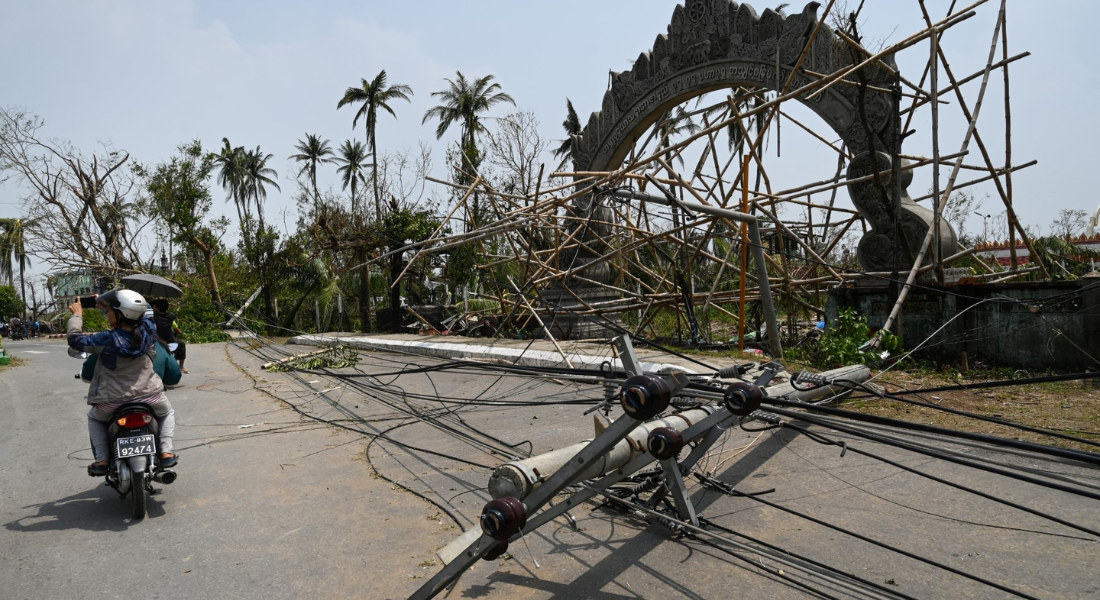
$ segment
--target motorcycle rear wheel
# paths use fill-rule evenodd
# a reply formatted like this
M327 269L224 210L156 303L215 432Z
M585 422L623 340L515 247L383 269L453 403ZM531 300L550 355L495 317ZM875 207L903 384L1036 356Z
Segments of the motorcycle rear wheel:
M147 492L145 483L146 473L133 473L131 479L131 487L132 515L135 520L144 518L147 510Z

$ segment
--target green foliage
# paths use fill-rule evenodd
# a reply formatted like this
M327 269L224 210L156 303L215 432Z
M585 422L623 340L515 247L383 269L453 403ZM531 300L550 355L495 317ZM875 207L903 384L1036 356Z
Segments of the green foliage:
M476 270L478 254L477 244L473 242L468 242L451 250L444 271L446 279L456 288L461 285L468 285L472 283Z
M275 372L282 372L294 370L313 370L346 368L358 365L359 355L355 349L341 346L333 349L325 354L304 357L277 364L271 365L267 370Z
M215 255L221 251L220 235L228 226L228 220L224 218L205 223L205 219L213 204L208 183L216 160L215 155L204 153L200 142L196 140L178 147L178 154L167 163L161 163L151 170L138 166L134 171L142 178L151 197L150 208L151 215L159 219L171 234L171 240L180 245L183 252L194 256L206 267L212 263ZM203 268L208 280L207 292L215 303L221 303L218 281L209 268Z
M205 286L205 280L199 276L185 275L179 278L185 293L181 299L171 300L171 310L177 317L177 324L181 330L180 339L188 343L200 343L228 341L229 337L218 325L226 320L224 315L213 302Z
M493 312L500 312L500 305L499 301L486 299L476 298L467 300L467 309L471 312L480 312L484 311Z
M393 206L383 221L383 234L391 246L400 247L412 242L419 242L425 240L438 226L440 221L437 215L432 211L415 211L410 209Z
M14 287L10 286L0 286L0 317L10 318L14 316L23 317L25 306Z
M83 312L83 319L82 330L87 333L91 333L109 330L109 325L106 316L97 309L85 309Z
M792 348L787 352L790 357L823 368L828 368L856 364L873 364L882 361L881 351L885 350L892 354L901 349L901 338L888 332L880 332L881 342L878 351L864 352L858 348L871 338L871 332L865 317L858 314L853 308L843 308L837 318L830 325L828 331L817 340L811 341L799 348Z
M1049 236L1031 240L1035 251L1042 263L1047 266L1052 278L1056 280L1065 279L1069 280L1076 279L1089 272L1091 268L1091 260L1100 259L1100 251L1077 245L1066 239L1056 236Z

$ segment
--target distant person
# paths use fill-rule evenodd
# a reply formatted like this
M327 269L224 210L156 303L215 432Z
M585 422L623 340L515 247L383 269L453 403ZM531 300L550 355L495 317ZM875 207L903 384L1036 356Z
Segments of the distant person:
M177 361L181 372L185 374L190 373L184 366L186 355L186 344L177 338L177 334L181 332L175 322L177 317L168 311L169 305L167 299L157 299L152 302L153 310L153 320L156 326L158 338L168 347Z

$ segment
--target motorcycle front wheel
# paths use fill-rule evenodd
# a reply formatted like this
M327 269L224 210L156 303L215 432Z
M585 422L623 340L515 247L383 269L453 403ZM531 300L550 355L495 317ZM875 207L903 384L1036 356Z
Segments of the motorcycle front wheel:
M134 472L131 478L131 485L132 515L134 519L142 519L146 516L147 502L147 492L145 482L146 474L141 472Z

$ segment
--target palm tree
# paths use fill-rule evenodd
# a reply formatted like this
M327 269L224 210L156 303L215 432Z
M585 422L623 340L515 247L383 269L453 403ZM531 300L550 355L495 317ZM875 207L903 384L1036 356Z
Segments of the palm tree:
M304 172L308 174L313 189L315 205L320 201L319 191L317 185L317 170L318 164L334 163L334 153L330 146L328 140L323 140L320 136L307 133L305 140L299 140L295 148L299 153L290 156L289 158L303 164L297 176L301 176Z
M570 100L567 97L567 115L562 125L567 135L561 144L553 153L556 158L561 158L561 162L558 167L559 171L566 165L567 161L572 160L573 156L573 136L579 136L582 132L582 127L577 114Z
M233 147L227 138L223 137L223 147L219 154L214 155L214 161L219 167L217 181L220 186L227 191L237 210L241 229L247 235L246 221L251 221L251 216L246 198L243 192L245 177L245 157L246 153L243 147Z
M21 294L22 300L26 305L26 293L24 273L28 256L26 250L26 234L29 228L35 222L21 219L0 219L0 274L10 285L14 285L14 265L18 263Z
M354 220L358 221L360 214L357 208L357 183L364 179L362 174L367 156L365 147L358 141L346 140L339 150L339 155L336 160L339 165L338 172L341 176L343 185L341 189L351 189L352 205L352 216ZM370 270L365 264L367 260L367 248L360 244L355 251L355 258L358 263L365 265L359 269L359 307L362 331L367 332L372 331L371 320L371 313Z
M494 76L490 74L470 82L460 71L456 71L457 80L446 79L450 88L430 94L440 99L442 103L425 111L422 123L426 123L433 118L440 120L436 130L437 139L441 138L455 122L461 123L461 138L460 143L463 159L463 169L468 175L473 164L472 157L476 156L476 135L485 130L480 121L480 115L499 103L515 104L514 98L502 91L500 84L493 82Z
M388 102L398 99L409 101L413 91L409 86L401 84L387 85L387 73L384 69L371 81L362 78L360 87L348 87L338 104L337 109L349 104L362 103L353 120L353 129L361 116L365 116L366 140L371 150L371 155L374 159L372 167L372 182L377 220L381 219L381 206L377 178L377 169L378 157L376 139L377 111L382 108L396 118L396 114Z
M268 161L273 158L273 154L264 155L259 145L254 150L245 152L243 157L242 166L243 179L241 183L246 205L250 198L256 207L261 232L265 227L262 204L267 199L267 191L266 186L270 185L281 191L280 185L274 180L279 176L275 170L267 166Z
M357 141L345 140L344 144L338 148L339 155L334 161L341 166L337 169L342 179L342 189L346 190L350 187L352 209L353 213L357 213L358 204L357 185L359 181L364 181L363 171L366 165L367 153L364 145Z

